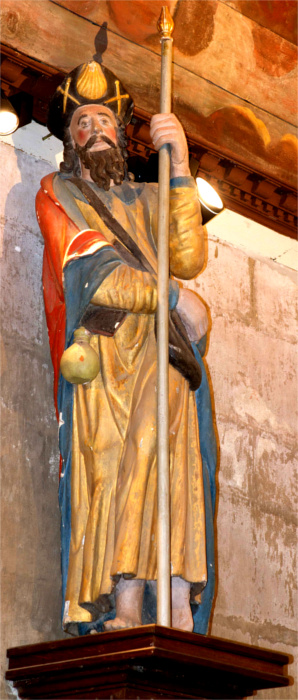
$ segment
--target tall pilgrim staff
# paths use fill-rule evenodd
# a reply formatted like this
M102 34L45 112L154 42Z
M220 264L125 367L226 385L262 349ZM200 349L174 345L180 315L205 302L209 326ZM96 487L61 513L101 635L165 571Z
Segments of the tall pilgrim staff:
M158 483L158 538L157 561L157 623L164 626L171 627L170 576L170 495L169 450L169 306L168 298L169 290L169 201L170 179L170 144L164 144L159 151L158 198L158 258L157 299L157 461ZM163 6L157 26L158 30L161 35L161 78L160 113L171 113L171 95L172 33L174 24L167 6Z

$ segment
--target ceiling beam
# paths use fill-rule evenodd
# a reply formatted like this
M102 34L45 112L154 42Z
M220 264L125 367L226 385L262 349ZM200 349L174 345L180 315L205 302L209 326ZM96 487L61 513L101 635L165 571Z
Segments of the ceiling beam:
M160 58L156 50L136 43L116 33L72 12L49 0L38 3L34 0L2 0L1 7L2 31L2 42L8 47L57 71L68 72L75 66L91 58L95 48L105 48L104 63L117 74L131 94L137 106L152 114L159 109ZM184 59L180 51L179 63L175 56L173 68L173 109L181 121L186 131L194 137L198 136L206 148L216 148L228 158L236 158L249 168L256 168L265 175L281 181L296 188L296 171L297 143L295 126L258 106L249 104L246 99L195 73L197 59ZM218 12L223 8L234 16L240 15L222 3L215 3ZM92 3L99 9L107 3ZM290 101L293 99L291 91L287 91ZM226 60L223 52L222 61Z

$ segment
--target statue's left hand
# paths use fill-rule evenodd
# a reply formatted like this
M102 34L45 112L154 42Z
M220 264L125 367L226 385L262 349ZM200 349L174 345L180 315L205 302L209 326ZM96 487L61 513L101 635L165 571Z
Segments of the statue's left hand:
M153 145L158 152L163 144L170 144L171 148L171 177L186 176L190 176L189 163L188 147L183 127L175 115L171 114L156 114L151 118L150 133Z
M208 317L206 308L195 292L185 288L179 290L179 297L176 309L179 314L188 333L189 339L192 341L198 342L207 332L208 328Z

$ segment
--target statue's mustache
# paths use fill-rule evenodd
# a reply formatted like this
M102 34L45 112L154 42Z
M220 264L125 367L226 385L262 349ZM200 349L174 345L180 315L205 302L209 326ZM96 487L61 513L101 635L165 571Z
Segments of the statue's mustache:
M98 139L98 135L97 134L93 134L89 139L85 145L84 148L85 152L89 150L95 144ZM105 142L106 143L112 148L116 148L116 147L113 141L107 136L103 134L101 135L100 133L100 140Z

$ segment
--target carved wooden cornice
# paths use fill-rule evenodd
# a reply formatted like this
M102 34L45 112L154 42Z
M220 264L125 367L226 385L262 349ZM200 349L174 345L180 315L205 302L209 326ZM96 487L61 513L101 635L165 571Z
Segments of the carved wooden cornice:
M191 172L193 176L199 175L203 177L218 191L226 207L282 234L293 238L297 238L297 191L286 184L273 179L258 171L250 168L245 164L230 159L215 150L209 148L191 135L186 133L189 147ZM147 160L154 151L150 138L149 129L150 115L141 110L135 109L133 122L128 126L129 146L129 153Z
M192 167L196 161L199 173L218 191L226 207L282 234L296 239L297 233L297 192L286 185L282 184L244 166L203 148L199 149L189 149L193 155Z
M187 133L187 137L191 158L191 169L194 176L199 172L220 194L226 207L278 232L293 238L297 237L297 190L280 181L275 180L267 175L249 167L245 163L231 159L224 154L210 148L202 138ZM21 91L33 97L33 118L45 125L49 98L64 76L51 67L33 60L9 47L1 45L1 85L8 97ZM132 123L127 127L129 156L139 157L144 163L154 151L149 132L150 114L139 108L135 108Z

